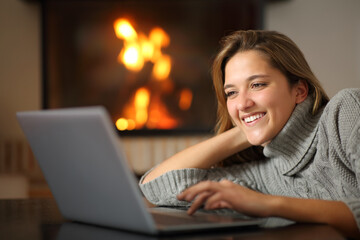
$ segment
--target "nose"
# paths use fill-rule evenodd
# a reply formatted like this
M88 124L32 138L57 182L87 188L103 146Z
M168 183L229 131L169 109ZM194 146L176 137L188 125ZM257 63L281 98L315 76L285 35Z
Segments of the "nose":
M239 94L236 100L237 102L237 110L240 111L245 111L255 105L254 101L250 98L252 97L246 93L241 93L243 94Z

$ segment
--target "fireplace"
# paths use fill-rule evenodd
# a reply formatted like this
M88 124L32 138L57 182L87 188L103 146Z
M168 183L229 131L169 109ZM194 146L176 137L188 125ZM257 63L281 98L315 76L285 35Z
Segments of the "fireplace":
M209 133L214 127L216 115L216 102L210 75L211 62L217 50L220 38L230 32L239 29L258 29L262 27L263 0L106 0L43 0L43 104L46 109L98 105L104 105L110 114L115 126L121 134L182 134Z

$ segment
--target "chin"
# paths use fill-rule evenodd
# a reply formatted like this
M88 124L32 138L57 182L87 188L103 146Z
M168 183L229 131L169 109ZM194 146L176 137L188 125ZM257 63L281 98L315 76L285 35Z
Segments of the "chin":
M260 139L258 139L250 138L249 137L247 138L250 144L254 146L263 146L263 147L270 143L270 140Z
M270 143L270 141L268 141L259 145L262 145L260 146L264 147Z
M258 141L252 140L248 138L249 143L254 146L258 146L262 145L262 143Z

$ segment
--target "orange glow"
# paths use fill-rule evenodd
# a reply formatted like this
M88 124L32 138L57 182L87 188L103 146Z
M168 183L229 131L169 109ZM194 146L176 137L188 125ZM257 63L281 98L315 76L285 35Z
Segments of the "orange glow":
M149 104L150 98L150 93L148 89L144 88L141 88L136 91L135 96L134 105L136 113L135 117L136 125L137 127L141 127L147 122L148 118L148 113L147 109Z
M128 127L128 122L125 118L121 118L117 120L115 124L118 130L122 131L127 129Z
M171 129L176 127L179 125L179 121L170 114L165 105L161 100L160 95L157 94L152 97L150 91L146 88L142 87L137 90L134 95L133 100L124 107L123 113L124 117L120 118L116 121L116 128L122 131L125 130L141 129L145 126L150 129Z
M144 61L141 55L140 49L138 45L134 44L132 44L132 45L125 47L121 52L118 58L119 58L118 61L122 62L129 70L136 71L140 71L142 68L144 64Z
M160 47L167 47L170 43L170 38L166 32L162 29L158 27L152 29L149 36L150 40L155 46Z
M135 40L137 38L137 34L135 30L132 26L128 20L121 18L119 19L117 19L114 23L114 29L117 37L121 39L123 39L129 41Z
M170 37L162 28L158 27L153 28L150 33L148 38L142 33L137 33L136 31L128 20L123 18L119 18L114 23L114 29L116 36L120 39L124 40L124 46L119 55L118 56L118 62L124 64L126 68L132 71L140 71L143 67L146 61L150 61L154 64L153 69L153 77L158 80L164 80L169 77L171 69L171 60L170 56L164 55L161 50L161 48L166 47L170 44Z
M136 109L147 108L148 104L149 106L150 93L148 89L144 88L141 88L137 90L135 94L135 103L134 101L135 107Z
M193 95L191 90L189 89L183 89L180 94L179 104L179 108L185 111L186 110L187 110L191 107Z
M115 124L118 130L122 131L127 130L134 130L136 126L136 124L134 120L132 119L119 118L116 122Z
M148 88L142 87L136 90L133 96L123 108L122 117L116 121L116 126L120 131L127 130L140 129L145 126L150 129L154 128L161 129L172 129L180 124L178 120L170 114L166 106L161 100L161 93L171 94L174 88L174 84L170 78L172 60L170 56L162 53L162 49L170 45L170 37L161 27L154 27L147 36L143 33L137 32L128 19L120 18L114 22L114 30L117 37L123 41L123 47L118 56L117 61L125 66L128 70L137 72L142 70L146 62L153 63L152 76L152 80L162 81L156 85L159 86L153 93ZM189 109L191 104L192 94L189 100L181 100L183 106L187 104ZM189 99L189 95L184 97Z
M155 78L156 79L161 81L167 79L170 73L171 69L171 59L169 56L165 55L163 55L160 59L155 62L153 70L153 75Z
M132 119L127 119L128 123L127 130L134 130L136 127L136 122Z
M175 118L171 116L163 102L161 100L159 96L155 96L152 100L150 107L149 115L149 119L146 125L149 129L157 128L158 129L171 129L176 127L180 124L179 123Z
M118 119L116 122L116 126L120 131L127 130L139 129L143 127L148 120L148 109L150 101L150 91L143 87L138 89L135 93L132 101L127 104L124 108L123 117Z
M139 41L141 49L141 53L144 59L144 60L148 61L152 61L153 55L154 57L155 48L154 44L149 40L147 38L144 34L140 34L139 37Z

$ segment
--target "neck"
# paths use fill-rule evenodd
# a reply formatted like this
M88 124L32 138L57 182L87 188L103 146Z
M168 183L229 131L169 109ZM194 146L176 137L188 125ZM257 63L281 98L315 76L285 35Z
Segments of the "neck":
M274 158L281 159L282 166L282 170L284 174L290 171L298 165L300 161L304 159L310 152L308 151L313 142L314 142L317 124L320 116L320 113L315 116L311 114L313 99L309 96L305 101L297 105L288 121L278 135L269 143L264 147L264 155L268 158Z

